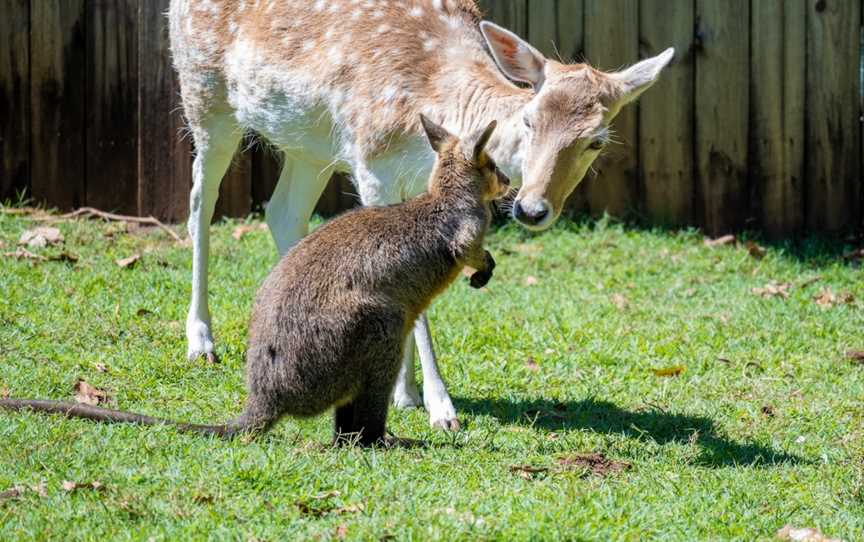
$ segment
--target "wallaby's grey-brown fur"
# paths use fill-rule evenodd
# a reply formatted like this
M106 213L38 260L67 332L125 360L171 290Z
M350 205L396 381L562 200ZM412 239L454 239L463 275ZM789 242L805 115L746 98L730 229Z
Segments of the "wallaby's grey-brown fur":
M503 195L508 183L483 150L496 123L463 142L424 117L420 120L438 157L426 193L398 206L364 208L344 214L304 238L281 259L260 288L250 322L246 367L248 395L244 412L235 420L223 425L193 425L71 403L8 399L0 400L0 407L11 410L28 409L102 421L147 424L170 423L182 430L230 437L238 433L268 431L282 416L311 417L335 407L335 438L338 443L354 439L365 445L383 440L388 407L407 337L417 317L459 274L464 265L476 269L470 284L478 289L490 280L495 261L482 247L490 219L489 201Z

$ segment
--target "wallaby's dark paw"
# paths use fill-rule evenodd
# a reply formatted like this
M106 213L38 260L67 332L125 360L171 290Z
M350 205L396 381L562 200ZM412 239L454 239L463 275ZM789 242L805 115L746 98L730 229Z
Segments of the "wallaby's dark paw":
M490 273L495 269L496 263L494 259L489 251L484 251L486 271Z
M471 275L470 280L470 285L472 288L479 289L485 287L488 283L492 277L491 271L478 271Z

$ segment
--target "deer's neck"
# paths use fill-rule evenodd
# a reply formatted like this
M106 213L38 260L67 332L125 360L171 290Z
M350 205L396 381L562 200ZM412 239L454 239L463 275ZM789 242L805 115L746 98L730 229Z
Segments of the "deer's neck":
M522 120L523 110L533 96L533 91L516 87L502 76L490 57L486 63L478 61L458 63L442 76L436 107L447 128L464 137L486 127L493 119L499 123L487 149L500 168L512 179L517 181L521 179L523 147L525 136Z

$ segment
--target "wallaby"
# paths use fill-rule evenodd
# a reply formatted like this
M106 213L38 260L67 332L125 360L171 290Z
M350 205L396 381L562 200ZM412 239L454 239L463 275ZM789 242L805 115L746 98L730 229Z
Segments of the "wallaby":
M258 433L268 431L282 416L311 417L335 406L335 442L356 440L364 446L383 441L388 408L406 340L417 318L437 295L447 288L466 265L476 270L469 280L473 287L481 288L490 280L495 263L482 244L491 219L490 202L509 191L509 182L484 151L497 123L493 122L463 142L422 115L420 120L437 158L426 193L403 204L386 207L371 207L349 212L314 231L283 257L260 288L251 317L246 362L248 396L243 413L235 420L222 425L194 425L83 405L52 401L0 399L0 407L10 410L28 409L106 422L174 425L180 430L230 437L240 433Z

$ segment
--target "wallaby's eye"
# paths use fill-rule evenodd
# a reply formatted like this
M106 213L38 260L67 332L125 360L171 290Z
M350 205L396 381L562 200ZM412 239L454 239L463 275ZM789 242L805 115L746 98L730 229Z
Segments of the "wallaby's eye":
M591 150L598 151L603 149L605 145L605 141L598 139L597 139L593 141L592 142L589 147Z
M533 130L533 125L530 118L526 115L524 115L523 118L523 122L526 127L530 130Z

